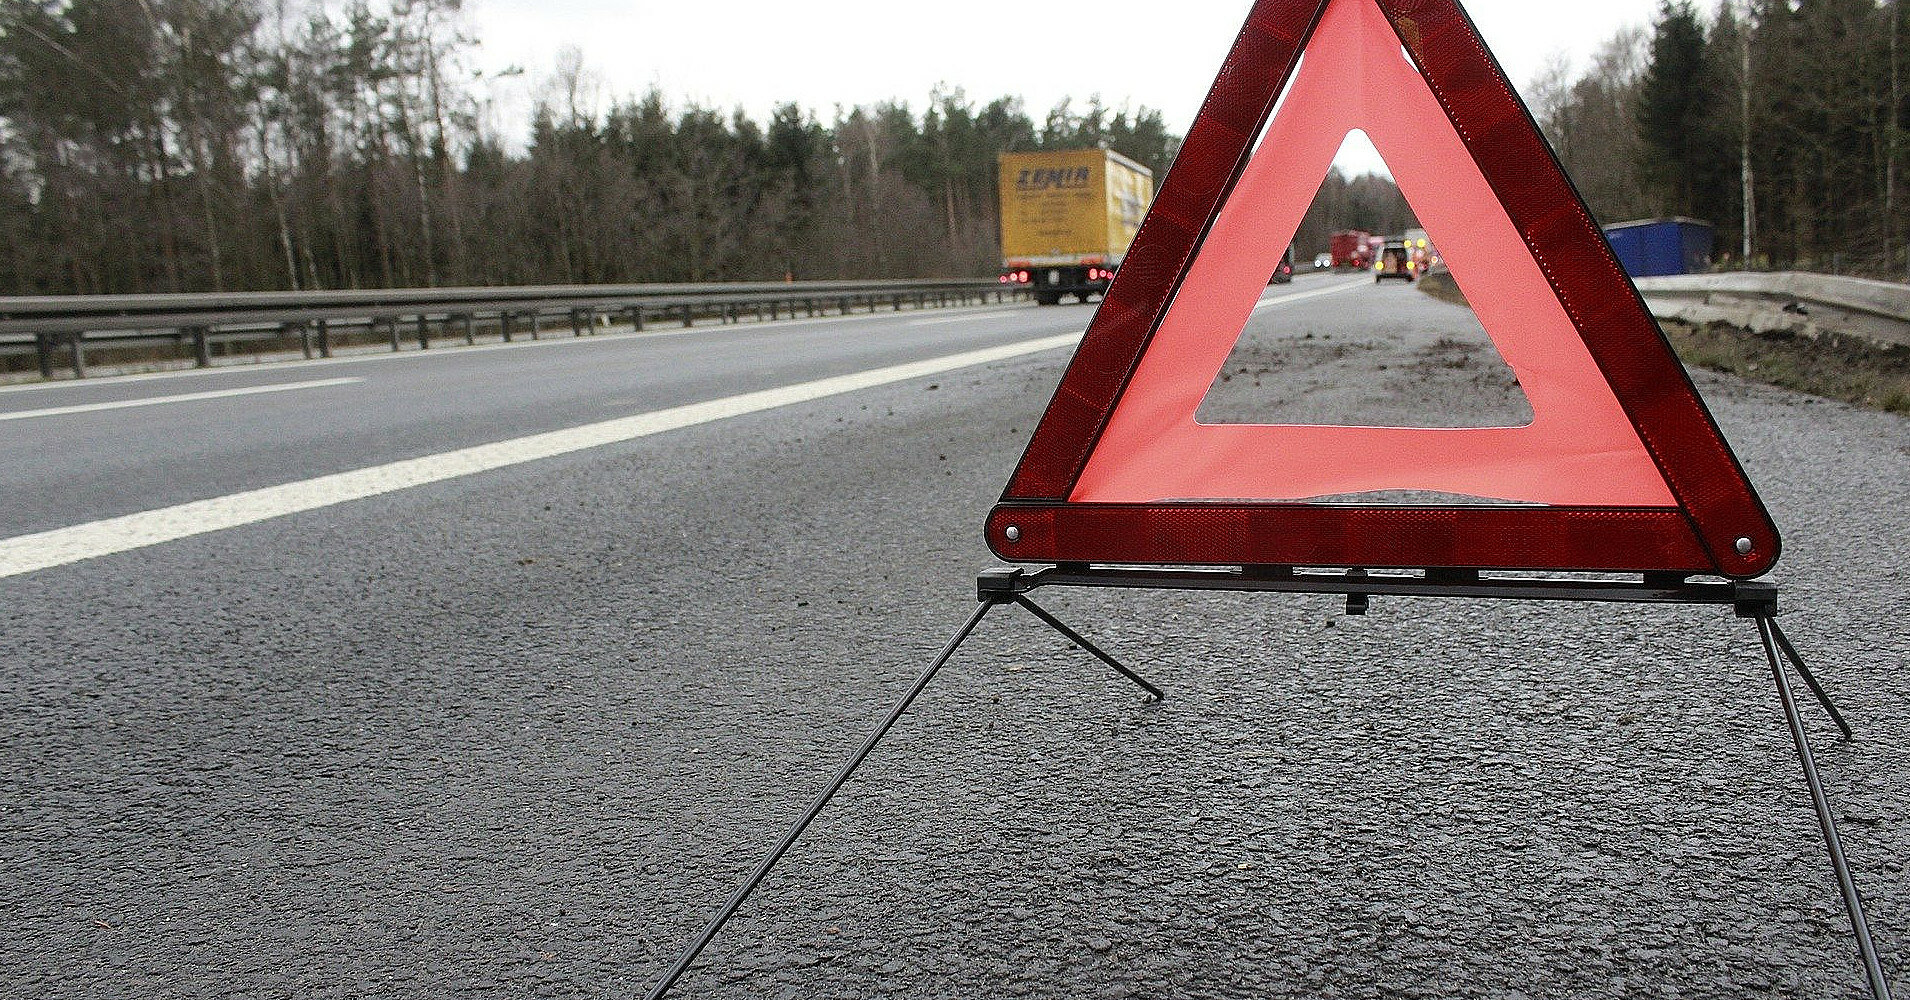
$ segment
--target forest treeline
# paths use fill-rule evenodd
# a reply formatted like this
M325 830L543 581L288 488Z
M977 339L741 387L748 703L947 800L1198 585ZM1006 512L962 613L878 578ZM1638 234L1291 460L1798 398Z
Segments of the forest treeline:
M977 103L959 90L931 94L919 110L895 101L818 113L786 103L760 123L739 112L676 104L659 91L600 104L590 70L568 52L539 84L526 135L501 135L484 104L491 84L469 68L476 40L453 0L0 0L0 294L22 294L986 275L996 266L995 156L999 151L1107 145L1164 175L1179 145L1158 111L1063 103L1035 119L1014 96ZM1738 246L1741 155L1748 134L1759 264L1889 272L1904 258L1899 145L1906 114L1896 70L1902 15L1897 0L1755 0L1752 15L1667 2L1655 23L1616 36L1580 74L1561 60L1528 88L1535 114L1602 221L1683 213L1717 221L1721 248ZM1333 173L1295 241L1307 257L1338 227L1397 233L1412 216L1389 179Z
M589 71L569 52L541 88L526 136L500 136L485 120L458 0L319 0L294 11L254 0L0 0L0 294L891 277L988 273L995 265L995 154L999 150L1107 145L1161 172L1177 150L1159 112L1062 103L1035 122L1012 96L978 105L959 91L933 94L921 113L894 101L838 111L828 122L791 103L764 122L699 106L674 107L657 92L598 105Z
M1905 280L1910 213L1904 197L1905 133L1910 127L1910 97L1904 90L1901 48L1909 41L1910 20L1900 0L1728 0L1702 10L1686 0L1666 0L1652 25L1624 31L1605 43L1582 73L1558 58L1524 91L1533 112L1589 205L1602 222L1672 215L1692 216L1716 223L1718 253L1728 266L1742 266L1748 171L1753 266L1864 273Z

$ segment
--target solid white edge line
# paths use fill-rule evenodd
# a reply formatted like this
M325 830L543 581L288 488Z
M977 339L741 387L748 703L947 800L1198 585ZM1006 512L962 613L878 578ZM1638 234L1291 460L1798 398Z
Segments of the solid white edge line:
M0 421L11 421L90 412L205 400L326 387L364 382L363 377L341 377L337 378L208 391L164 396L8 412L0 412Z
M275 518L715 421L1073 345L1082 335L1075 332L781 387L528 436L0 540L0 579Z
M198 501L0 540L0 579L329 506L728 418L1076 344L1083 333L1075 332L698 403ZM1364 282L1351 283L1262 301L1256 309L1348 290Z

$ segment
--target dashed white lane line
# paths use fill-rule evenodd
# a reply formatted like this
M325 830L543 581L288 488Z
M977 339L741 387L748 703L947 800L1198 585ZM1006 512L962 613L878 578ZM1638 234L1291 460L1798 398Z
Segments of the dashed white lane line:
M0 579L239 526L719 420L1077 344L1081 334L1076 332L802 383L472 447L0 540Z
M337 378L190 393L9 412L0 412L0 421L12 421L90 412L205 400L328 387L363 382L363 378L353 377Z
M1004 311L972 313L956 316L948 316L929 319L919 319L910 321L906 324L911 327L931 326L996 319L1014 316L1016 312Z
M1260 300L1253 308L1255 312L1269 307L1327 295L1340 293L1365 286L1368 282L1364 279L1355 279L1324 288L1289 294Z

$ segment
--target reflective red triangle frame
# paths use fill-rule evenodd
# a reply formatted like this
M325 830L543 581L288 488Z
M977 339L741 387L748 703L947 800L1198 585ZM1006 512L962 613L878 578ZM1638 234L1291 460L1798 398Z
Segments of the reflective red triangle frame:
M1209 230L1236 183L1329 0L1256 0L1132 246L984 530L989 547L1006 561L1195 565L1282 565L1702 573L1745 579L1769 571L1781 551L1778 532L1687 375L1527 111L1456 0L1375 0L1550 283L1669 488L1676 507L1350 505L1282 502L1077 503L1068 498Z

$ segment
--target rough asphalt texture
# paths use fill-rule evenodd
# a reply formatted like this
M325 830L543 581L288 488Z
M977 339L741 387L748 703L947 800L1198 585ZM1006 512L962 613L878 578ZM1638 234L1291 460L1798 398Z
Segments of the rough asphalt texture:
M1012 468L1065 360L1058 352L711 425L6 581L0 731L0 994L11 997L640 996L970 610L981 518ZM687 997L1854 997L1861 973L1754 630L1718 611L1378 599L1369 618L1346 618L1330 598L1063 592L1043 603L1170 691L1158 706L1016 610L992 617L673 995ZM1699 383L1784 532L1785 625L1860 731L1845 745L1813 705L1806 712L1894 989L1910 994L1910 628L1903 623L1910 575L1910 421L1703 375ZM1427 395L1459 421L1500 420L1484 353L1402 334L1333 361L1380 378L1433 357ZM1305 333L1291 326L1237 355L1251 372ZM1415 298L1406 309L1449 310L1447 338L1464 342L1463 311Z

